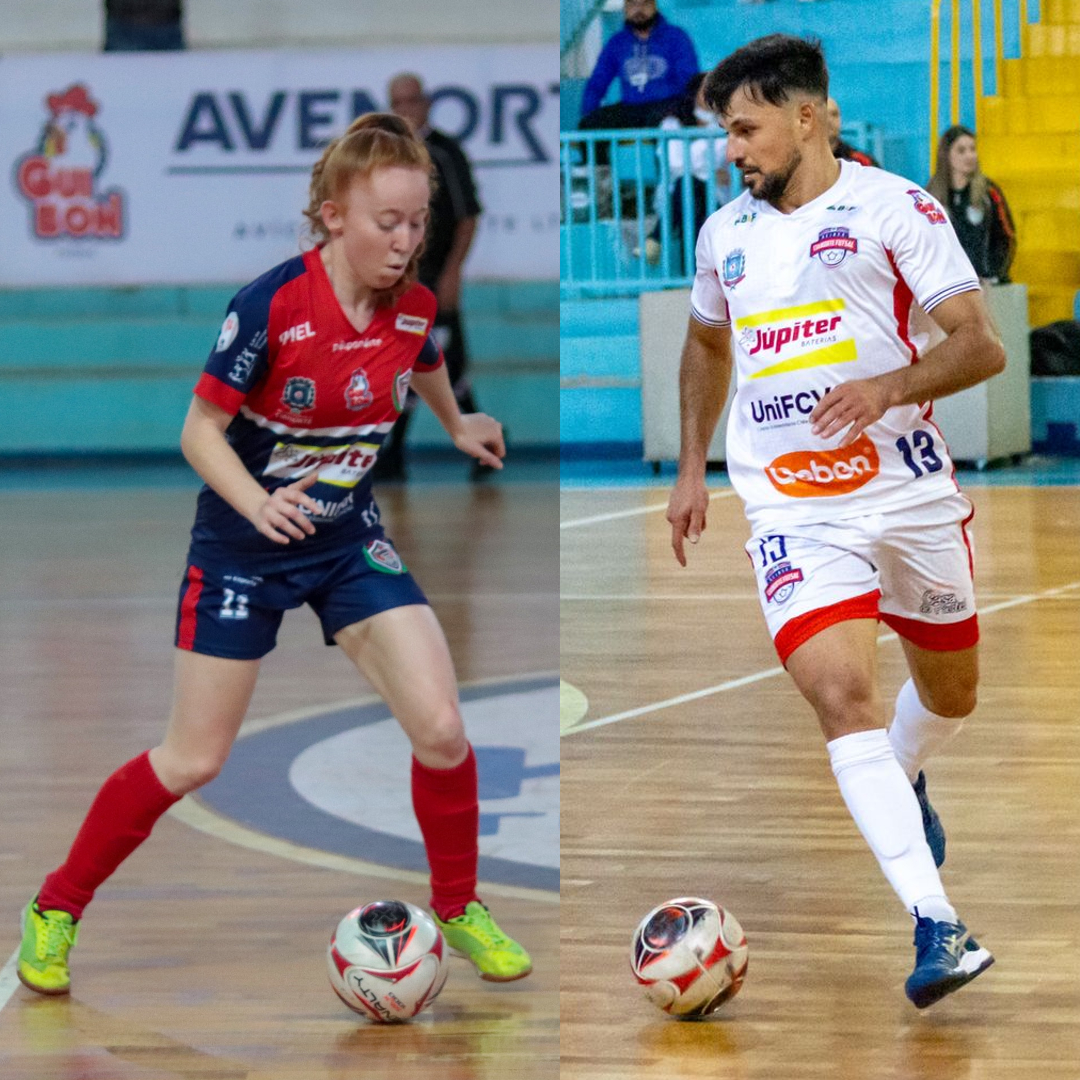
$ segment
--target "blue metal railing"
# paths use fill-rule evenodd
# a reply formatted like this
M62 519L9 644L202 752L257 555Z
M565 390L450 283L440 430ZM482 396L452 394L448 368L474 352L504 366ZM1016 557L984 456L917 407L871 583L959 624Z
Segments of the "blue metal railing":
M723 129L713 127L565 132L560 135L561 206L560 231L560 298L634 295L644 290L685 287L692 281L697 233L705 217L741 191L741 176L725 162ZM842 137L881 159L882 136L863 123L843 126Z
M561 291L564 298L583 295L631 295L642 290L683 286L693 278L694 250L701 215L711 213L730 196L717 186L718 171L732 193L739 191L741 180L725 163L721 128L684 128L671 130L651 129L563 133L560 137L562 211L561 220ZM690 228L679 228L679 221L692 223Z

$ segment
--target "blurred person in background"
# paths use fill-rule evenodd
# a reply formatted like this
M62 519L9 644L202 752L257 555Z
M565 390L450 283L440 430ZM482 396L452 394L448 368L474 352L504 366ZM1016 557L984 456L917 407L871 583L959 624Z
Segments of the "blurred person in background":
M670 184L666 193L667 206L663 205L666 194L658 190L658 219L646 242L645 251L649 265L658 265L661 257L662 220L665 213L669 217L673 250L681 252L683 232L683 176L686 171L685 159L688 151L693 219L691 226L695 239L709 212L708 191L710 183L715 187L716 209L726 201L731 186L726 161L727 141L715 115L704 101L705 72L699 72L691 79L674 115L665 117L659 126L663 130L678 130L685 128L715 129L709 138L695 139L684 144L681 140L671 140L666 143ZM657 153L663 154L666 148L662 143Z
M879 163L870 155L852 146L841 139L841 114L839 106L836 100L830 96L827 102L827 113L829 141L834 157L839 160L849 160L865 166L880 167Z
M1004 194L996 184L982 173L979 164L974 132L961 125L954 125L945 132L939 141L935 172L926 189L945 206L957 236L981 279L994 283L1007 283L1009 269L1015 255L1016 239L1015 227Z
M182 0L105 0L105 36L104 51L147 51L180 50L185 48L182 25Z
M666 116L674 113L689 81L700 70L694 46L687 32L669 23L658 11L656 0L624 0L625 26L608 40L584 89L580 129L594 129L654 127ZM617 77L620 85L620 103L605 107L600 105L610 85Z
M419 280L435 293L439 305L432 334L442 349L455 396L463 413L478 412L467 373L468 359L460 309L463 264L473 242L481 209L470 164L458 141L429 125L431 102L418 75L403 72L390 79L388 94L391 111L403 118L424 141L437 172L437 187L432 197L430 223L420 262ZM382 452L374 474L377 480L404 480L407 476L404 447L407 430L416 404L416 396L410 393L406 406ZM471 479L480 481L489 475L492 468L476 460L471 468Z

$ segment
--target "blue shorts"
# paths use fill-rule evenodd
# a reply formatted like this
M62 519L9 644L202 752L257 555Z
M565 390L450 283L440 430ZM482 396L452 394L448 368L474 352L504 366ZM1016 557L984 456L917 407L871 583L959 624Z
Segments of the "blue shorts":
M343 628L391 608L428 602L425 596L387 539L376 537L341 552L323 556L297 568L270 573L252 573L240 555L234 564L189 557L180 591L175 644L179 648L202 654L234 659L260 659L273 649L284 611L308 604L320 619L326 645L334 645L334 635Z

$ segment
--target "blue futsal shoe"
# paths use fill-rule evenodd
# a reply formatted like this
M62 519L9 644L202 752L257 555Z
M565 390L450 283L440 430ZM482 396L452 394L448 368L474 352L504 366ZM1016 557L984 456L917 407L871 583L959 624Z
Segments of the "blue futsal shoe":
M925 837L933 857L936 867L940 868L945 861L946 843L946 835L938 814L929 802L926 792L926 782L924 772L920 771L913 787L920 807Z
M915 968L905 983L906 994L917 1008L923 1009L960 988L986 970L994 961L992 954L976 942L962 923L939 922L919 916L916 909L916 923L914 941L916 952Z

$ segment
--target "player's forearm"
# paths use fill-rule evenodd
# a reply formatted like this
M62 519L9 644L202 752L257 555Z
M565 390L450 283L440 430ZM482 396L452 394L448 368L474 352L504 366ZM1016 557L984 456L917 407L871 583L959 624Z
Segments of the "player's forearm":
M456 224L452 245L446 259L444 270L460 270L471 247L475 234L478 220L475 216L462 219Z
M723 349L702 340L692 327L685 341L680 368L680 403L681 443L679 469L681 473L692 473L704 475L708 449L720 417L727 394L731 371L730 349Z
M239 513L250 520L267 498L267 492L249 472L218 426L208 417L200 414L194 404L185 423L181 439L181 449L186 459L203 481Z
M459 433L461 426L461 413L453 391L445 364L441 364L436 370L428 372L413 371L411 386L430 409L443 428L453 438Z
M921 357L918 363L880 377L888 388L890 405L917 404L951 395L989 379L1005 368L1005 354L1001 342L988 327L969 323L958 328L944 340Z

